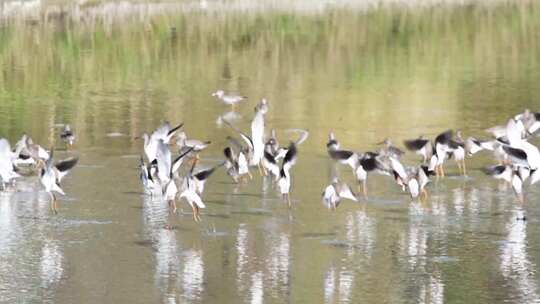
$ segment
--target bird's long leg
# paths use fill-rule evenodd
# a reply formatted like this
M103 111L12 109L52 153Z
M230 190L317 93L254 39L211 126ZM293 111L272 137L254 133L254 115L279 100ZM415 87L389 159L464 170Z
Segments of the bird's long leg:
M59 213L58 212L58 198L57 200L56 196L54 196L55 210L55 214Z
M197 213L197 212L194 205L192 204L190 204L192 209L193 218L195 222L198 222Z
M442 164L440 165L441 171L441 177L445 177L444 168Z
M467 176L466 167L466 163L465 159L462 160L463 174L465 176Z
M172 213L176 214L177 210L176 201L177 200L173 199L169 201L169 207L172 207Z
M196 214L197 218L197 222L200 222L201 221L200 212L200 208L197 206L195 206Z
M517 194L519 204L521 205L519 206L523 206L525 202L525 198L523 193L519 193L521 194Z
M56 214L58 213L57 208L57 199L55 195L51 191L52 199L52 208L54 213Z
M248 170L247 174L250 180L254 179L253 178L252 174L248 171L250 170Z
M291 204L290 196L289 193L287 193L283 195L286 196L286 200L288 204L289 209L290 209L292 205Z
M54 212L54 196L51 191L50 193L49 191L50 203L50 210Z
M362 183L363 193L363 194L366 199L368 195L367 192L367 179L364 179Z
M462 173L462 168L461 163L458 159L457 163L459 171L460 176Z
M261 176L266 176L266 172L264 168L264 166L263 168L260 162L259 162L257 166L258 166L258 169Z
M422 194L425 198L426 199L427 199L429 195L428 194L427 190L425 188L423 189L422 190Z

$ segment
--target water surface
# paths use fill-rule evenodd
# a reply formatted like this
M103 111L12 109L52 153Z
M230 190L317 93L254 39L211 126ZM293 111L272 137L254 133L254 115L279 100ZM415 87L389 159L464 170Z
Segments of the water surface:
M19 191L0 194L0 302L95 303L417 303L529 303L540 300L537 265L540 261L539 188L529 188L525 210L518 209L512 191L483 176L478 169L493 162L487 154L468 160L470 178L459 178L453 162L447 167L451 176L430 186L431 197L426 204L414 203L387 178L374 176L369 182L370 198L357 203L344 202L335 213L324 209L319 197L333 170L325 151L326 134L332 129L345 147L362 151L376 148L375 143L388 136L400 145L401 140L422 134L432 136L448 128L461 129L465 135L487 136L483 131L525 108L538 110L540 103L540 6L533 1L463 2L446 1L425 3L359 2L309 4L299 1L289 7L277 0L267 7L242 1L198 2L121 2L87 1L78 5L61 1L11 1L0 4L0 135L14 141L26 132L44 146L64 147L57 139L62 124L70 123L79 137L71 154L80 156L80 164L65 181L59 216L50 213L48 203L35 178L18 181ZM203 154L203 166L217 163L230 131L219 122L223 116L247 130L255 103L264 96L271 102L266 125L276 129L283 144L290 139L287 128L308 128L311 138L299 148L299 160L293 171L293 209L289 211L271 186L258 177L248 185L236 185L220 170L207 185L202 224L193 223L186 204L179 215L169 214L166 203L142 196L136 167L142 143L133 139L163 121L184 122L189 136L214 142ZM218 88L240 92L250 99L234 113L209 95ZM354 184L348 168L339 169L342 178ZM524 211L529 219L525 222L514 219ZM411 154L405 161L411 165L418 159Z

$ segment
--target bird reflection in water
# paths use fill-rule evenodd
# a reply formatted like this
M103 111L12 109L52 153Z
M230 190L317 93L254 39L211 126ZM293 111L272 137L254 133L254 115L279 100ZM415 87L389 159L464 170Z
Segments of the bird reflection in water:
M503 277L515 286L518 300L523 303L532 303L538 300L539 296L537 290L536 265L529 260L529 256L527 250L527 227L528 221L524 220L516 220L524 217L524 210L517 206L513 211L506 224L507 236L505 241L502 245L500 251L500 267Z

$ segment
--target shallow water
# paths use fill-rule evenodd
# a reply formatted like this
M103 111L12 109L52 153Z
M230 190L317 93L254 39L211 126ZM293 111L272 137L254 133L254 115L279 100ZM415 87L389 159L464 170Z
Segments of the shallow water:
M487 3L442 1L406 4L396 1L380 2L313 5L300 1L291 7L277 0L269 8L242 1L159 3L91 1L78 5L55 1L13 1L0 3L0 135L14 141L25 132L45 146L64 147L56 138L63 124L70 123L79 137L73 150L58 155L77 154L81 162L65 180L59 215L50 214L47 198L34 178L18 181L18 192L0 193L0 303L223 303L361 303L495 303L500 302L529 303L539 301L540 217L540 189L531 186L524 210L519 209L512 193L477 170L493 162L487 153L468 160L469 178L458 177L454 163L448 166L450 177L430 185L430 199L424 204L413 202L385 177L375 176L369 180L370 197L358 203L344 202L335 213L324 209L319 196L334 170L326 155L325 144L329 129L334 131L344 146L363 151L376 148L376 143L389 136L399 145L403 139L423 134L430 136L449 128L462 129L465 135L487 136L483 131L527 107L538 111L540 104L540 6L534 2L500 1ZM224 116L247 130L254 104L264 96L271 102L266 124L276 129L282 144L290 139L287 128L308 128L311 137L299 148L299 160L293 171L293 209L289 211L269 183L258 177L248 185L234 185L222 170L217 172L207 184L202 224L193 223L187 204L178 215L169 214L167 204L142 195L136 168L143 144L133 139L163 121L184 122L189 136L214 142L202 155L204 166L218 162L230 131L220 123ZM209 95L218 88L240 92L250 98L233 113ZM354 184L348 168L340 167L340 177ZM405 161L411 165L418 159L410 154ZM515 221L524 211L528 221Z

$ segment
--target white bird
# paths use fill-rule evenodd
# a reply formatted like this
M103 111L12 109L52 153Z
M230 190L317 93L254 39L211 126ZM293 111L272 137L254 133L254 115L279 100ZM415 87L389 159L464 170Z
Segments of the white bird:
M224 151L225 156L228 161L225 165L227 169L228 174L233 178L235 182L242 181L247 177L252 180L252 176L249 170L248 155L251 155L252 151L251 147L249 143L247 148L243 146L235 139L229 136L228 135L227 140L236 146L239 150L238 154L236 155L231 147L227 147ZM251 141L250 137L239 131L238 131L245 142L250 143ZM236 130L232 125L228 124L232 128Z
M201 170L196 173L193 174L193 181L195 185L196 192L201 196L203 195L205 184L208 179L215 171L217 169L220 167L225 165L225 161L213 167Z
M359 157L357 168L354 171L357 182L358 180L359 187L361 186L364 197L367 197L367 180L369 172L376 172L387 175L388 174L385 170L384 165L379 161L377 153L367 152L357 157Z
M297 152L296 144L293 142L291 142L287 150L288 150L286 155L283 160L283 161L279 175L278 183L278 187L283 199L288 203L289 209L291 206L290 196L291 182L291 176L290 171L292 167L296 162Z
M357 197L351 189L347 184L343 182L339 182L337 178L334 178L331 184L327 186L324 190L322 194L322 201L325 206L329 209L336 210L340 203L342 199L348 199L354 201L358 201Z
M279 160L283 158L287 155L288 148L280 147L277 144L277 139L275 139L275 132L272 132L272 138L265 144L264 157L262 160L262 165L266 171L270 173L275 179L277 181L280 175L280 171ZM299 137L294 143L295 147L301 145L309 137L309 133L307 130L297 129L287 129L286 132L295 132L300 133Z
M0 140L0 178L2 186L2 189L5 189L6 185L10 183L13 179L19 176L15 171L14 161L15 155L11 150L10 143L6 139L2 138Z
M427 164L430 160L433 153L433 147L431 141L427 139L425 139L421 136L420 138L409 140L405 140L404 143L405 147L409 150L414 152L417 154L422 156L422 163Z
M248 98L245 96L231 94L227 94L222 90L218 90L211 95L214 97L216 97L224 103L228 105L230 105L234 108L235 105L244 100Z
M180 129L184 125L182 123L172 129L169 122L166 122L161 125L150 135L146 133L143 134L142 137L144 141L144 150L146 155L149 162L151 162L156 158L158 143L161 139L165 144L169 144L176 131Z
M461 131L457 131L456 134L456 138L454 139L450 139L448 143L449 148L452 155L458 166L460 173L461 173L465 176L467 175L466 172L466 164L465 160L466 152L466 145L462 138L461 133Z
M239 183L238 182L241 177L239 173L239 167L237 157L234 152L234 150L230 147L226 147L223 151L226 160L225 162L225 166L227 174L233 179L235 183Z
M63 131L61 132L60 137L66 144L69 147L73 146L75 140L75 136L73 130L72 132L71 128L69 124L66 124L64 127Z
M144 161L144 159L141 155L140 160L140 166L139 164L140 172L140 178L145 194L148 194L152 196L159 190L161 190L159 183L156 176L157 170L156 162L147 164Z
M197 187L195 183L194 178L192 174L195 166L195 162L191 169L186 177L185 177L183 185L181 194L180 195L180 199L184 198L188 203L192 209L194 221L198 222L201 220L200 215L200 209L204 209L206 207L197 191Z
M341 150L339 142L335 138L334 134L331 132L329 136L329 140L327 143L327 151L331 159L341 164L347 165L354 170L358 167L358 156L355 152L346 150Z
M261 175L263 175L261 162L264 156L264 145L265 147L264 138L264 133L265 125L264 116L267 111L267 103L265 99L263 99L264 103L256 108L256 112L251 124L251 138L253 146L253 154L250 160L250 166L258 166L260 171Z
M188 148L193 148L194 153L195 152L199 152L207 148L211 143L211 141L203 141L195 139L188 139L186 133L181 131L178 135L178 139L176 143L180 150L181 151Z
M484 173L493 177L496 179L502 180L506 182L511 185L514 192L519 202L522 204L524 203L523 184L524 182L523 171L517 170L508 165L497 165L483 169Z
M49 159L45 162L45 166L41 170L40 182L44 187L46 192L50 195L51 199L51 208L55 214L58 212L57 199L54 193L58 193L62 195L65 195L64 191L61 189L60 185L61 181L65 176L78 162L78 158L72 157L53 164L53 152L51 148L50 156Z
M331 132L329 133L329 137L326 147L327 145L327 150L339 150L340 148L340 144L338 140L336 138L333 132Z
M162 192L162 196L169 204L169 206L173 208L173 213L176 213L176 196L178 192L178 188L176 184L175 177L185 158L189 153L193 151L193 148L190 148L176 158L171 163L171 157L169 147L159 140L158 151L156 160L157 170L157 174L160 184Z
M248 164L252 166L258 166L259 171L261 175L264 175L263 169L261 162L264 157L264 111L257 111L253 120L251 126L252 135L250 136L240 130L224 119L224 123L239 134L243 141L248 145L246 149L232 138L228 136L228 140L232 142L240 148L243 155L243 157L247 158L249 163ZM240 154L239 156L239 163L240 161Z

